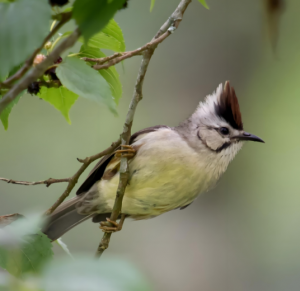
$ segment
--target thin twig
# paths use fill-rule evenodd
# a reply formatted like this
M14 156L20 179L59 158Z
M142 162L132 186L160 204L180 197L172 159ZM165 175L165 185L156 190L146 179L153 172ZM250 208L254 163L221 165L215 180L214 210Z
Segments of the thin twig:
M142 93L142 89L143 83L148 66L151 58L158 43L158 41L156 45L152 45L145 50L143 54L142 62L140 68L137 78L134 92L124 125L123 129L123 133L121 135L121 139L122 145L128 144L131 133L131 128L136 108L139 102L143 97ZM128 179L128 163L126 157L121 157L120 174L120 178L115 201L112 213L110 219L115 222L121 212L123 196L127 185ZM190 4L191 0L181 0L178 6L169 19L171 19L171 21L165 23L160 29L156 35L152 40L152 43L164 36L164 37L161 41L173 32L173 28L177 28L179 24L188 5ZM100 257L103 253L108 248L110 240L111 233L105 232L99 245L96 253L96 257Z
M122 54L121 56L112 58L112 59L105 64L103 64L103 63L107 62L103 60L106 58L94 59L89 59L89 61L94 61L98 63L92 67L97 70L106 69L128 58L130 58L137 55L141 55L144 51L156 46L160 43L172 33L170 31L166 31L165 33L140 48L136 49L136 50L123 53Z
M10 88L11 84L15 81L21 78L30 68L31 67L36 56L44 47L47 42L51 39L62 26L71 19L72 13L73 12L68 12L64 13L61 13L61 20L52 30L43 41L41 45L36 49L30 57L18 71L13 75L1 83L0 84L0 88L3 87Z
M23 76L21 80L12 87L9 91L0 101L0 115L10 102L11 102L24 90L33 82L37 80L41 76L42 76L49 66L51 66L65 50L73 46L79 37L81 35L78 28L57 46L47 57L47 58L35 67L30 70Z
M115 150L121 143L120 137L117 141L112 143L110 147L99 153L91 156L84 159L76 159L83 164L79 169L72 177L63 179L56 179L50 178L46 180L36 182L18 181L10 179L0 177L0 181L4 181L8 183L20 185L24 185L28 186L45 184L48 188L51 184L64 182L68 182L68 185L66 189L63 193L58 199L45 213L45 215L50 215L66 198L75 186L78 180L81 175L91 163L98 159L115 151Z
M114 152L116 148L120 145L121 141L120 139L112 143L110 147L109 147L105 150L95 155L86 158L82 160L78 159L81 163L83 163L81 167L79 169L73 176L69 178L68 185L66 189L63 193L58 199L45 213L45 215L49 215L66 199L78 181L78 180L81 175L92 162L108 154L110 154Z
M80 58L83 60L89 62L97 62L97 64L102 64L111 60L115 58L123 55L123 53L117 53L113 54L113 55L101 58L90 58L86 57Z
M12 223L17 220L25 218L24 217L24 216L20 214L16 213L12 214L0 216L0 228L2 228Z
M49 179L41 181L36 182L18 181L10 179L0 177L0 180L11 184L22 185L30 186L34 185L38 185L45 184L47 188L48 187L52 184L57 183L65 182L69 182L70 178L60 179L49 178Z

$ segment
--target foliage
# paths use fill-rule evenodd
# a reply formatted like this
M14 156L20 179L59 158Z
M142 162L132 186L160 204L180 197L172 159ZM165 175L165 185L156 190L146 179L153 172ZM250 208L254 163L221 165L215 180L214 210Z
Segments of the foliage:
M111 91L111 92L116 103L117 105L122 95L122 85L120 81L118 72L114 66L112 66L105 70L100 70L99 72L104 79L106 80L110 87ZM100 50L99 49L82 45L82 46L78 55L76 56L80 57L97 58L102 58L107 56Z
M151 0L150 11L151 12L153 10L155 2L155 0Z
M33 272L38 273L46 262L53 256L52 247L51 243L47 236L46 236L38 230L38 223L43 220L37 216L30 219L22 218L4 227L0 232L1 239L0 240L0 266L16 277L20 277L27 273Z
M109 1L101 0L96 1L94 0L76 0L74 4L73 17L76 21L79 27L83 34L85 41L88 41L89 38L99 31L104 28L109 21L113 17L117 10L121 9L126 0L113 0Z
M123 260L110 258L109 260L102 260L101 263L95 259L82 256L78 256L75 260L65 259L61 259L48 265L43 274L42 285L47 291L54 291L59 290L70 291L77 290L96 291L100 290L113 291L147 291L152 289L139 271L131 264Z
M51 8L47 0L20 0L10 3L0 3L0 65L0 80L4 78L13 67L25 61L36 48L40 45L47 34L50 18L51 20Z
M198 0L206 9L210 9L209 8L205 0Z
M55 261L50 261L53 255L51 242L44 234L39 231L41 217L36 215L25 219L19 219L6 226L0 230L0 266L9 272L13 277L6 273L0 273L0 291L36 291L41 290L52 291L57 290L72 291L77 290L94 291L101 289L109 291L129 291L140 290L147 291L151 289L148 283L140 272L131 263L118 259L110 258L100 262L91 257L79 256L73 257L68 249L67 245L59 239L58 243L68 255Z
M40 98L48 102L61 112L69 124L71 123L69 116L69 111L73 104L74 104L78 97L78 95L76 94L64 87L56 88L50 88L42 87L40 92L38 95Z
M74 57L67 57L63 63L61 63L57 69L57 75L63 85L71 91L85 98L95 101L104 103L108 106L110 110L116 113L115 105L113 99L111 92L110 87L104 78L95 70L88 66L85 62Z
M53 68L48 70L42 78L37 81L40 87L39 93L34 92L38 97L48 102L61 112L65 119L70 123L69 110L79 97L87 98L107 105L111 112L116 113L116 106L122 95L122 88L118 73L114 67L99 72L92 69L93 63L89 63L66 56L61 64L55 64ZM46 36L51 16L51 8L47 0L16 0L15 2L0 3L0 64L0 81L12 75L20 68L22 64L41 43ZM124 0L101 1L95 0L84 1L76 0L73 6L64 11L73 11L73 16L82 32L79 42L85 43L78 52L68 54L74 56L99 58L107 56L100 49L106 49L116 52L125 52L125 43L121 28L112 18L118 9L124 4ZM18 103L20 96L1 113L0 119L6 131L8 127L8 119L13 107ZM51 45L48 49L49 54L61 40L72 33L67 32L52 40ZM0 94L0 99L4 96L7 90L1 89Z
M13 107L18 103L20 99L22 94L19 95L19 96L8 105L0 115L0 119L6 131L8 128L8 118L10 114ZM1 95L0 98L1 100Z
M60 18L60 11L72 13L72 17L76 22L82 34L78 41L83 43L79 51L71 53L65 58L61 64L57 61L46 71L44 75L33 84L36 89L28 92L48 102L61 112L69 124L70 123L69 110L80 96L106 105L112 113L117 114L116 107L122 95L122 87L118 73L114 65L105 70L96 71L92 68L95 63L77 60L84 57L95 58L102 58L107 57L102 50L104 49L120 53L124 52L126 47L122 31L113 18L116 12L127 5L127 0L76 0L65 9L61 10L54 6L57 5L61 6L69 1L27 0L16 0L14 1L0 1L0 82L11 76L19 70L36 48L40 46L47 35L50 19L56 19L50 27L51 31L57 24ZM63 34L54 34L58 36L48 42L43 53L51 53L59 42L70 35L72 31L68 31ZM0 119L6 131L8 128L8 119L13 107L19 102L20 95L1 113ZM2 88L0 83L0 99L7 93L7 88ZM204 7L208 8L205 0L198 0ZM156 0L151 0L151 11L154 6Z

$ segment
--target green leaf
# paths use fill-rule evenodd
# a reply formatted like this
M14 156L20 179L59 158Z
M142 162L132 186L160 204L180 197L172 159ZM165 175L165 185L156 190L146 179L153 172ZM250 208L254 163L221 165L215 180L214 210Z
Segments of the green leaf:
M111 50L115 52L124 52L126 47L125 48L125 43L122 31L118 24L112 19L111 19L101 32L98 33L91 37L87 43L87 46L95 48L103 49L107 49ZM78 40L84 43L84 38L82 37Z
M5 215L6 218L4 222L4 228L2 228L3 224L3 215L1 218L0 239L0 246L8 247L12 246L16 246L22 242L24 237L30 234L35 234L39 230L39 226L43 223L43 219L38 215L32 215L26 218L20 214L16 213L12 215Z
M205 0L198 0L206 9L210 9L209 8Z
M2 112L0 115L0 119L3 125L5 130L9 129L8 128L8 119L12 109L19 101L24 92L24 91L20 94L11 102L9 104ZM1 100L1 95L0 98Z
M61 82L66 88L82 97L89 99L94 101L101 102L107 105L112 112L116 114L115 103L109 85L103 77L95 70L88 66L85 62L73 57L68 57L56 68L57 75Z
M122 31L118 24L112 18L102 31L96 34L92 37L89 40L87 45L90 47L97 48L108 49L117 52L124 52L126 48L124 39ZM51 52L52 51L59 41L64 38L68 36L73 32L69 31L68 31L58 37L53 43L51 48ZM84 38L80 36L79 41L83 42L84 44Z
M121 44L119 41L112 37L102 32L100 32L91 37L87 43L88 46L95 48L100 48L107 49L111 50L115 52L121 52ZM85 43L83 37L79 38L79 40L80 42Z
M122 7L126 0L76 0L73 6L73 11L72 16L76 21L81 31L86 43L89 38L95 34L103 29L118 10Z
M118 72L114 66L112 66L105 70L100 70L99 72L102 76L108 83L110 86L111 92L113 96L116 103L117 105L119 102L119 100L122 96L122 85L120 81ZM105 57L107 56L97 48L93 48L82 45L82 46L78 55L78 57L100 58Z
M113 38L101 32L98 33L92 37L91 37L87 43L88 46L95 48L99 48L108 49L116 52L120 52L121 50L121 43L116 40ZM79 40L80 42L85 43L83 38L82 36Z
M39 97L48 102L61 112L69 124L71 124L71 121L69 117L69 111L73 104L74 104L78 97L78 95L68 90L68 89L64 87L54 88L50 88L42 87L40 92L38 95Z
M19 277L28 272L39 272L43 266L45 262L49 260L53 256L52 247L50 239L38 230L38 225L42 220L40 216L34 216L27 219L19 219L5 227L0 229L0 266L13 275Z
M48 32L49 26L49 22L51 18L51 9L47 0L20 0L10 3L0 3L0 65L0 76L3 77L15 66L25 61L42 42Z
M107 25L102 29L102 32L114 38L121 43L120 47L120 51L123 52L126 50L125 42L122 31L120 27L114 19L111 19Z
M91 291L95 290L116 291L148 291L152 290L149 283L138 269L132 264L123 260L111 258L107 259L101 259L101 263L93 258L88 257L77 256L75 261L69 260L71 259L62 258L52 262L48 265L42 278L42 286L43 290L52 291L71 291L78 290Z
M151 0L150 11L151 13L154 7L155 1L155 0Z
M14 276L19 277L26 273L31 272L38 273L47 261L53 256L52 247L50 239L45 235L40 232L39 233L30 235L24 237L24 241L20 248L8 248L0 247L0 266Z

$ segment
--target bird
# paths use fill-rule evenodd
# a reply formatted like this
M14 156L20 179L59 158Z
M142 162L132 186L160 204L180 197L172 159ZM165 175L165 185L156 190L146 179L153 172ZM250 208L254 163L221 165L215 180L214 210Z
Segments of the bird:
M184 209L192 203L200 194L208 191L215 185L230 163L242 147L245 141L264 142L261 138L244 131L240 108L234 89L227 80L224 85L220 84L214 92L206 97L204 101L200 102L195 111L185 120L175 127L160 125L140 130L132 135L128 145L117 149L114 153L104 156L97 164L77 191L76 196L62 203L49 217L43 229L44 233L53 241L59 238L65 233L83 221L90 219L96 223L100 223L100 227L103 231L112 232L118 231L122 228L125 218L129 217L135 220L149 219L175 209ZM119 181L120 160L122 156L128 156L129 177L123 200L119 224L109 219L112 211Z

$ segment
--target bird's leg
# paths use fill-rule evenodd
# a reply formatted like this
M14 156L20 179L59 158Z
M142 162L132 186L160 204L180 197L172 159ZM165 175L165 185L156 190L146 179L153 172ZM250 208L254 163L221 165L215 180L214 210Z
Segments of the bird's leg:
M124 157L133 158L135 156L136 152L136 151L132 146L128 145L121 145L122 149L123 150L118 150L115 152L115 156L118 157Z
M98 228L102 229L103 232L107 232L109 233L116 232L122 230L122 227L125 220L126 216L125 214L121 214L121 218L119 223L115 222L108 218L106 218L107 222L100 222L100 227ZM112 224L115 226L110 226L110 224Z

